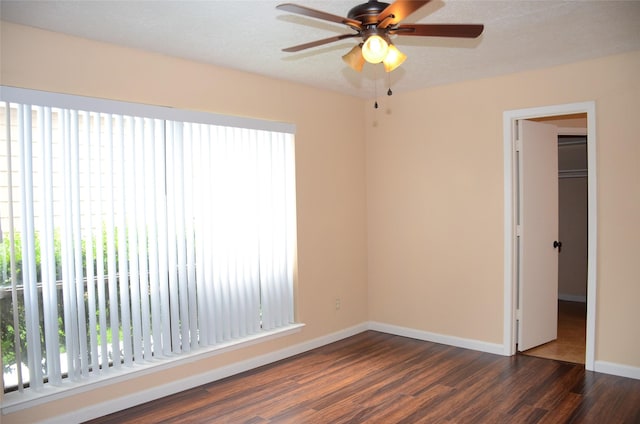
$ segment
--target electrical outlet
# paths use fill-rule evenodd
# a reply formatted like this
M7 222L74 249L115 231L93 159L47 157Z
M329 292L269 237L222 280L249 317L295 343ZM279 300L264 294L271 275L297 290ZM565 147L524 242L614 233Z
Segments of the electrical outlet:
M340 310L341 308L341 300L340 298L336 298L335 301L335 308L336 310Z

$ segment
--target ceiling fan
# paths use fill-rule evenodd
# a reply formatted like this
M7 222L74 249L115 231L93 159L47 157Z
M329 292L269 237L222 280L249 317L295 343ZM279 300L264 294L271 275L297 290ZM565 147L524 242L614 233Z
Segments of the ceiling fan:
M344 24L356 32L343 34L282 49L286 52L295 52L349 38L361 37L362 41L341 58L353 69L360 72L366 61L370 63L383 63L386 72L391 72L399 66L406 60L406 56L395 47L391 41L391 36L423 36L477 38L483 31L485 25L479 24L399 24L402 20L428 3L431 0L397 0L391 4L374 0L355 6L348 13L346 18L321 11L290 3L281 4L275 7L281 10L327 21Z

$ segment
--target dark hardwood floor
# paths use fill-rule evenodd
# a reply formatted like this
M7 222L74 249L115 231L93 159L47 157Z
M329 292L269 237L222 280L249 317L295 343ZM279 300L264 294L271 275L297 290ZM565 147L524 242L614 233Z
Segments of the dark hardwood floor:
M309 423L524 423L640 423L640 381L586 371L582 365L521 355L506 357L375 332L369 331L276 363L94 420L89 423Z

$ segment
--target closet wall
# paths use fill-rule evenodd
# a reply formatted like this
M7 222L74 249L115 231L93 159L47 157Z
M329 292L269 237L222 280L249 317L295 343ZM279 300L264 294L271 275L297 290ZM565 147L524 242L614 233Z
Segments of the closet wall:
M559 180L559 237L562 242L562 249L559 255L558 286L559 298L563 300L586 302L587 278L588 215L587 168L586 136L578 137L564 137L560 136L558 148Z

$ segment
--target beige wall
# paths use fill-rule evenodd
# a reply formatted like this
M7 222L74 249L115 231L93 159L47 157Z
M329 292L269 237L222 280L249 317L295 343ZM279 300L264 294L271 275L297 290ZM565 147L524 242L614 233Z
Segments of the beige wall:
M163 384L240 360L275 351L363 323L367 318L366 298L365 170L363 122L364 116L360 100L303 86L149 53L83 40L2 22L0 84L5 85L198 110L294 123L296 127L296 159L298 235L297 319L307 325L300 333L129 382L116 390L107 388L2 417L2 423L30 422L76 408ZM335 311L335 297L341 297L341 310Z
M431 88L394 96L377 111L366 104L369 319L430 332L502 344L503 302L503 111L594 100L597 112L598 227L596 359L640 368L640 262L638 258L640 242L640 118L640 51L563 66Z
M640 52L538 71L438 87L386 98L377 111L366 101L267 78L3 23L0 84L292 122L297 125L296 148L299 259L298 318L308 326L300 333L129 382L115 390L101 389L4 417L6 423L27 422L169 382L206 370L277 350L370 320L492 343L502 343L503 315L503 156L502 112L506 110L590 100L597 101L598 171L598 307L596 359L640 367L640 319L638 269L640 198L640 153L638 112L640 108ZM336 312L333 298L342 298L342 308Z

